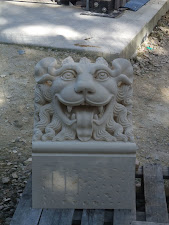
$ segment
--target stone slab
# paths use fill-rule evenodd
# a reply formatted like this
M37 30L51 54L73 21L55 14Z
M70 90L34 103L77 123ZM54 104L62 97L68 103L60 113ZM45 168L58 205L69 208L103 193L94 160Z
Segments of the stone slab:
M111 18L95 17L80 15L83 10L72 7L58 6L54 4L40 4L10 1L0 1L0 42L40 46L64 49L69 49L77 51L85 51L89 54L100 56L110 59L118 57L130 58L135 51L137 47L149 34L157 23L157 22L169 9L169 0L151 0L137 12L127 11L121 16L114 19Z
M135 154L106 154L81 154L45 153L33 153L33 174L32 172L33 180L33 208L67 208L90 209L130 209L134 208L135 198Z

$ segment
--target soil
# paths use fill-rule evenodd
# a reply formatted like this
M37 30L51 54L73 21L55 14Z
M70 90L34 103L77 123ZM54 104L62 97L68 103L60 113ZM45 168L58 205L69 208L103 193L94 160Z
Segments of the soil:
M84 53L77 53L69 51L61 51L54 49L13 45L0 44L0 129L0 150L1 154L0 161L0 185L1 189L0 196L0 224L5 225L9 224L19 199L21 195L31 171L31 143L33 126L34 106L34 89L35 83L33 75L35 66L38 61L48 56L57 58L59 62L70 55L77 61L86 54ZM169 69L169 11L158 23L153 32L137 51L131 60L134 68L134 76L133 117L133 123L135 140L138 147L137 158L141 164L148 162L160 162L163 166L167 166L169 161ZM88 57L93 61L96 59Z

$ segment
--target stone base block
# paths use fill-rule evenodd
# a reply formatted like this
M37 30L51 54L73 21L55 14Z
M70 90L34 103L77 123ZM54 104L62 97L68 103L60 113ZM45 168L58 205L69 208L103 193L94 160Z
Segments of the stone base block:
M69 142L56 145L56 143L41 143L35 142L33 145L33 194L33 208L67 208L90 209L130 209L134 208L135 200L135 157L136 145L131 143L120 143L121 147L120 150L117 144L109 143L104 144L100 143L96 145L92 143L77 144L73 149ZM69 153L70 150L73 153Z

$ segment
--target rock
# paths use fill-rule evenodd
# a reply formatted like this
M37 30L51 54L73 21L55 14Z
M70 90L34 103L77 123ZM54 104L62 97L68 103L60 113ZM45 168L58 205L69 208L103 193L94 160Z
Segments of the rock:
M9 72L9 75L14 75L16 73L12 72Z
M10 198L5 198L4 197L3 202L8 202L12 199Z
M7 76L4 74L2 75L0 75L1 78L5 78Z
M13 174L12 172L12 177L15 179L19 178L18 177L17 173L15 171Z
M17 150L15 150L11 151L15 154L17 153Z
M32 163L32 158L28 158L25 162L24 160L24 165L26 165L30 164L31 161Z
M18 50L17 53L18 51L19 55L21 55L25 54L25 50Z
M9 183L10 181L9 177L3 177L2 179L2 183L5 184Z
M136 59L140 64L141 62L142 64L143 60L142 58L137 56Z
M16 119L13 123L14 126L18 128L21 128L23 125L17 120Z
M32 158L31 157L26 160L26 161L31 162L32 162Z
M24 139L22 138L18 141L25 143L26 145L27 141Z
M137 76L143 75L142 74L142 73L140 69L139 69L135 72Z
M156 161L160 161L159 156L156 154L154 158L155 158Z
M23 117L22 122L27 123L29 120L27 117Z

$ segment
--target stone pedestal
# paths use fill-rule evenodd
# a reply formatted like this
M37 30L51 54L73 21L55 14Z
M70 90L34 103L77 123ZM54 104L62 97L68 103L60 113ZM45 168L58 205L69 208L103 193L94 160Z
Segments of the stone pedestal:
M49 141L45 142L38 141L33 143L33 189L33 208L67 208L90 209L130 209L134 208L135 200L135 167L136 145L133 143L115 142L117 143L103 142L98 142L90 141L85 143L78 141L52 142Z
M35 68L35 79L37 83L35 90L35 112L33 144L33 208L62 208L95 209L130 209L134 208L135 200L135 162L136 146L134 143L132 124L132 95L133 69L131 63L125 59L114 59L111 64L107 63L104 58L97 58L95 64L86 58L81 58L79 62L75 62L70 56L62 61L62 65L59 65L56 59L49 57L38 62Z

